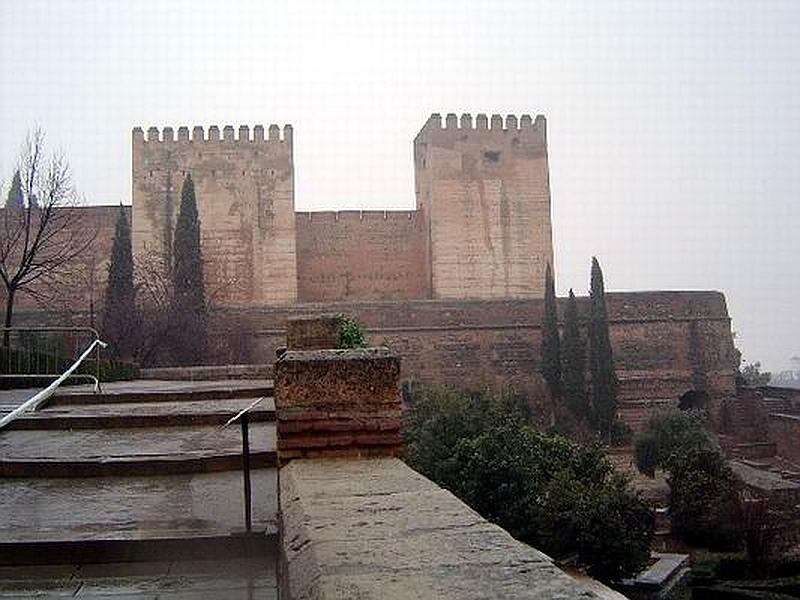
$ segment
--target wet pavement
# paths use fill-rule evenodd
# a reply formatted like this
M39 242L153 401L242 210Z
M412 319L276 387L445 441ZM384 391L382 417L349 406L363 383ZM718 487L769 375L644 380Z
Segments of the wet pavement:
M172 458L177 459L241 453L241 428L235 424L224 428L220 426L174 427L85 430L80 429L62 430L8 430L0 432L0 461L24 459L46 461L70 460L75 461L95 460L99 461L117 458L136 458L151 459ZM276 438L274 423L255 423L250 426L250 446L252 452L275 450Z
M241 472L231 471L222 473L137 477L96 477L77 479L43 479L9 478L0 479L0 542L20 542L116 540L205 537L227 535L244 529L243 485ZM275 533L277 505L276 472L273 468L252 471L253 526L255 530Z
M51 597L62 598L130 600L182 600L191 598L197 600L277 600L277 592L274 555L255 559L142 562L138 563L74 564L28 567L0 567L0 598L32 598Z
M5 564L56 563L51 566L0 567L0 598L57 597L133 599L226 598L277 599L274 560L277 503L276 470L268 466L274 463L276 440L271 382L264 380L173 382L151 380L104 384L102 394L93 396L91 386L74 386L61 390L53 403L23 417L0 433L0 520L0 554ZM250 430L253 535L242 535L245 527L240 425L221 425L264 395L252 412ZM0 391L0 413L8 412L35 394L35 389ZM75 563L124 560L154 561L161 558L165 561L92 564ZM186 558L219 557L212 561L190 561Z

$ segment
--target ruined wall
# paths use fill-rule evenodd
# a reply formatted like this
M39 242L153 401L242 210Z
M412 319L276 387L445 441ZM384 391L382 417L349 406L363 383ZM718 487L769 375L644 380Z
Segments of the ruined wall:
M465 301L412 300L393 302L345 302L318 304L301 304L291 308L232 311L218 316L221 339L227 334L240 355L231 357L273 363L275 349L285 344L285 321L290 314L308 314L317 312L352 313L366 328L370 344L386 345L402 356L403 378L475 388L515 388L541 394L539 371L540 327L543 305L542 299L521 300ZM611 337L621 384L621 415L636 428L656 407L666 404L676 405L681 395L693 389L705 389L713 400L734 395L736 364L728 314L722 294L711 292L641 292L608 294ZM580 315L588 315L588 298L578 299ZM563 311L565 299L559 299L559 311Z
M769 440L775 442L778 456L794 463L800 465L800 427L800 415L792 414L772 413L768 415Z
M343 212L314 212L296 213L298 299L303 302L350 299L388 299L426 298L430 296L428 271L425 256L427 241L427 225L424 213L417 211L347 211Z
M473 126L471 115L448 114L443 128L440 115L433 114L414 140L414 153L417 205L427 211L430 221L430 238L431 286L434 298L510 298L543 297L545 266L553 260L548 166L545 118L540 115L533 121L529 115L506 117L505 126L500 115L492 115L491 124L485 115L478 115Z
M172 127L148 129L146 140L140 127L133 130L133 243L136 256L157 256L169 261L173 232L179 208L181 188L186 174L190 172L194 182L200 220L207 295L212 303L223 306L274 305L293 303L297 297L293 168L291 126L286 126L282 133L276 125L270 125L266 138L263 126L256 126L251 135L248 126L240 126L236 137L233 127L227 125L221 134L216 126L210 127L206 138L202 127L194 127L190 140L188 127L179 127L176 140Z

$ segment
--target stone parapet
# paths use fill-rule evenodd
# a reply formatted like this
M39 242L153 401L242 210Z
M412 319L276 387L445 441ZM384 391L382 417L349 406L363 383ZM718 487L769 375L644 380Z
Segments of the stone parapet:
M274 379L279 461L284 462L292 458L358 456L396 456L402 452L402 408L399 384L400 370L400 357L385 348L366 348L350 350L287 351L276 363Z
M341 318L339 314L333 313L329 314L319 314L288 317L286 334L288 350L317 350L338 348L341 325Z
M482 598L507 598L549 600L599 598L557 568L546 555L514 539L506 531L490 523L452 495L394 458L376 459L330 459L294 461L280 470L279 487L281 544L280 587L284 599L293 600L309 598L324 600L433 598L467 600Z

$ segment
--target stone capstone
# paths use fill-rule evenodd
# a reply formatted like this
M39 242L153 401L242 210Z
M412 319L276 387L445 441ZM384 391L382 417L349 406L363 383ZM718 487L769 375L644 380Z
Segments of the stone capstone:
M559 570L546 555L512 538L505 530L489 523L451 494L394 458L370 459L321 459L294 461L280 470L281 571L280 584L284 597L291 600L314 598L323 600L435 598L467 600L481 598L589 599L598 597Z
M287 351L275 364L275 400L276 404L279 460L284 461L294 458L321 456L394 456L402 452L402 415L401 394L399 386L400 360L398 356L386 348L367 348L350 350Z

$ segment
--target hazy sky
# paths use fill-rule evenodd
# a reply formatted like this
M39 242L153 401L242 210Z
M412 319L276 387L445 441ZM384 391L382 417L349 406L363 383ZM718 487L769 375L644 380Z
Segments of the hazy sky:
M0 175L8 182L24 132L38 122L52 145L64 148L87 203L130 203L130 131L133 126L293 123L295 134L296 200L298 209L409 208L413 206L412 139L431 112L544 113L548 121L558 291L587 291L590 256L599 255L610 290L715 289L725 292L738 343L746 358L780 371L800 348L800 1L640 2L452 2L418 1L236 2L0 1Z

